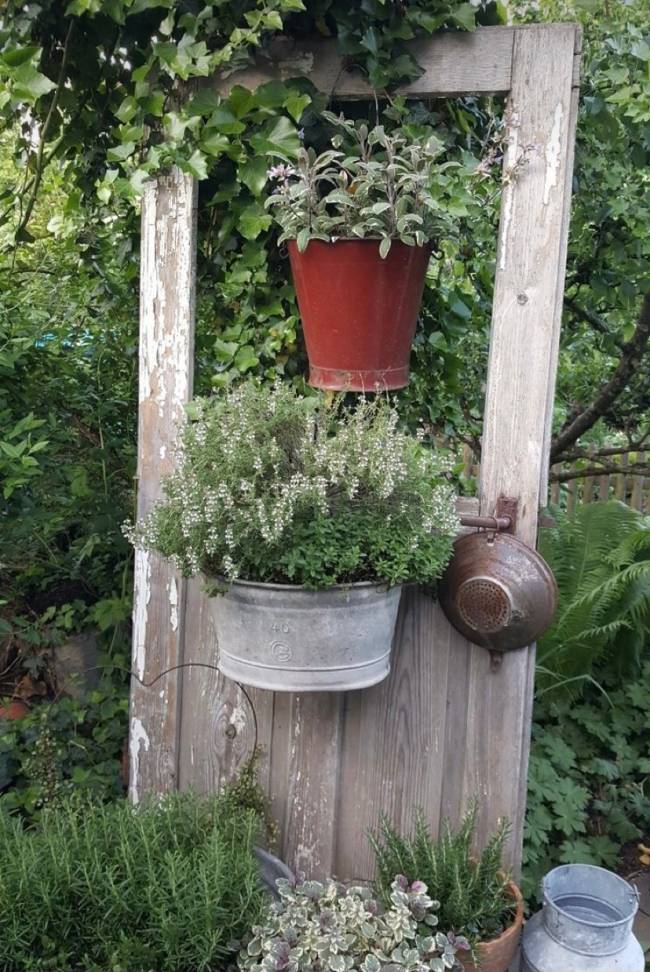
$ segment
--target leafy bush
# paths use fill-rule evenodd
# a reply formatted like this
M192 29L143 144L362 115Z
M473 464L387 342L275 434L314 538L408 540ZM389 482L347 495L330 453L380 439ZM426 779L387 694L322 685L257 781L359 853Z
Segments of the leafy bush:
M38 817L44 808L55 806L75 792L99 800L114 799L123 795L122 756L128 730L128 695L114 681L105 680L83 700L61 698L54 702L34 706L33 710L19 721L10 722L0 719L0 809L16 811L27 817Z
M619 502L583 504L572 516L557 511L557 526L541 531L540 551L548 561L556 577L560 594L558 611L552 626L540 640L538 648L538 687L547 688L562 684L576 694L596 672L618 671L628 675L638 672L639 661L650 636L650 520Z
M70 802L44 812L39 829L26 830L16 817L0 813L0 967L6 972L77 972L118 972L206 972L223 967L232 953L232 943L262 916L264 900L251 847L259 826L257 816L238 807L228 793L209 801L177 794L135 810L126 801L105 805Z
M452 491L442 480L444 464L416 438L398 429L398 412L385 400L363 401L348 410L340 400L329 408L321 397L302 397L286 385L260 386L248 383L208 400L197 400L192 407L193 418L182 433L178 468L165 483L166 498L133 533L136 543L157 549L187 575L203 571L209 576L296 583L316 588L363 580L431 582L439 576L450 555L457 524Z
M238 957L240 972L268 972L285 969L326 969L332 972L379 972L383 967L398 972L442 972L446 969L461 968L455 952L468 946L464 939L434 931L439 924L438 904L429 897L426 886L420 882L409 887L403 879L392 882L387 908L383 910L366 887L343 888L331 880L325 885L312 881L293 886L286 881L278 881L280 901L272 906L270 915L264 924L253 929L253 936Z
M476 824L478 805L474 802L455 832L447 819L443 822L438 840L432 837L422 812L417 813L412 834L404 837L382 816L378 830L369 836L375 854L377 867L376 884L380 895L385 901L395 874L403 874L409 882L422 881L436 899L440 901L439 922L441 927L466 936L473 949L477 943L497 937L513 920L513 900L508 890L509 879L502 868L502 851L509 832L508 822L502 821L481 852L474 852L472 845Z
M324 111L321 116L342 131L331 139L333 147L319 155L312 148L299 151L296 167L282 164L270 169L268 175L277 184L266 204L282 227L279 241L297 240L298 249L303 252L311 239L330 241L349 238L380 239L380 255L386 256L393 240L398 239L407 244L421 246L438 240L444 231L448 232L452 221L447 208L450 192L449 167L460 167L460 163L436 162L443 149L442 143L432 136L423 142L413 140L398 131L388 134L382 124L370 130L364 122L353 122Z
M613 679L613 687L606 682L607 694L589 685L580 702L555 693L547 693L536 701L529 771L524 853L524 890L529 898L538 893L541 877L552 867L562 863L581 862L615 868L621 845L647 836L650 830L650 663L646 660L638 677L632 680Z

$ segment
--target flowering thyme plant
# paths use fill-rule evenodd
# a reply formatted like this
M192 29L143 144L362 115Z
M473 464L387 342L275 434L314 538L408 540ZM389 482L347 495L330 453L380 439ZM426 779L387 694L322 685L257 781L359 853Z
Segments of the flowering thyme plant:
M455 952L468 948L466 940L436 931L438 902L431 900L423 883L408 886L406 880L398 878L393 884L390 905L384 911L373 898L370 890L363 887L343 888L332 880L323 885L312 880L292 887L287 881L277 881L281 900L273 905L265 924L253 929L253 937L240 952L238 964L241 972L329 972L352 972L379 972L383 969L393 972L444 972L448 969L462 969Z
M187 576L203 572L208 576L256 581L303 584L311 588L324 588L339 583L382 580L394 584L409 580L430 583L440 575L449 558L457 526L452 490L444 480L445 464L420 439L398 428L398 414L386 399L363 400L353 408L346 408L340 398L328 407L322 397L303 397L287 385L257 385L251 382L192 404L190 421L182 431L177 468L165 483L166 499L128 533L137 545L158 550Z
M462 170L461 163L437 160L444 146L433 136L422 142L411 141L400 131L388 134L382 125L369 130L363 122L354 123L328 112L322 115L340 130L332 140L333 148L317 156L313 149L301 149L296 166L282 164L269 169L267 175L275 187L266 204L282 228L280 241L296 239L299 251L304 251L311 239L330 241L353 238L380 239L381 256L387 255L393 240L398 239L407 244L423 246L449 233L455 216L465 214L457 171L454 179L449 170Z

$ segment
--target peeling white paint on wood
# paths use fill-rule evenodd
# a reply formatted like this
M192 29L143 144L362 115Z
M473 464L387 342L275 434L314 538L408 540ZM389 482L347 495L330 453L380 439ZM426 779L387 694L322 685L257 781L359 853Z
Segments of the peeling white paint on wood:
M143 746L146 753L150 750L150 739L139 718L133 717L131 720L131 727L129 743L130 769L130 783L129 794L131 801L135 804L139 803L140 795L138 787L140 760L140 751Z
M133 669L140 680L144 679L145 669L146 636L147 628L147 612L151 597L150 576L150 552L136 548L134 562L134 599L132 620L133 624L133 648L132 661Z
M176 578L172 576L169 583L170 622L171 628L175 633L178 629L178 586Z
M562 126L564 115L564 107L561 101L555 107L553 127L545 147L545 157L546 165L544 185L543 200L545 206L550 203L551 190L557 186L559 172L562 161Z

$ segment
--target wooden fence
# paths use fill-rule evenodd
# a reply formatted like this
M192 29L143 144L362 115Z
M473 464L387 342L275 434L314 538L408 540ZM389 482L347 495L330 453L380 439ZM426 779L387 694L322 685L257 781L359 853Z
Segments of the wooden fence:
M608 465L616 465L622 467L620 472L608 471L600 475L576 476L563 481L553 479L555 473L579 473L588 461L584 459L571 463L552 464L548 494L548 503L555 505L563 505L570 513L580 504L616 498L642 513L650 512L650 478L642 474L629 472L630 465L643 465L648 457L647 453L636 451L625 451L608 458ZM469 445L463 447L463 465L461 476L464 480L474 478L478 481L479 466Z

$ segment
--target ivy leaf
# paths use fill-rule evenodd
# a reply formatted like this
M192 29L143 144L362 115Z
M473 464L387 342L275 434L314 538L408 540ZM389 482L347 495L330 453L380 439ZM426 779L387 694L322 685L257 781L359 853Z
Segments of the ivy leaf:
M283 105L296 122L299 122L306 107L310 105L312 100L308 94L302 94L294 93L287 98L283 104Z
M267 180L267 168L268 164L266 158L257 156L248 160L244 165L239 167L239 178L255 197L261 195Z
M186 111L190 115L210 116L221 104L221 98L217 93L207 88L205 88L194 95L187 105Z
M0 57L0 62L9 67L16 67L28 61L32 61L41 52L41 48L34 46L27 46L23 47L19 47L4 52Z
M237 118L241 118L247 114L250 109L256 102L256 98L250 90L240 85L235 85L230 92L228 98L228 103L235 114Z
M274 109L282 107L290 92L288 91L287 86L284 82L273 80L258 87L254 96L256 106L263 108Z
M381 37L376 28L370 27L363 35L361 39L361 45L375 55L379 51L381 43Z
M215 128L220 132L224 134L239 134L243 132L246 127L244 123L237 119L235 115L228 107L221 105L212 114L207 124L208 128Z
M296 157L301 145L295 125L287 117L282 116L269 129L268 125L265 132L253 136L250 141L251 147L257 154L272 155L288 160Z
M22 63L13 73L13 87L12 92L15 99L34 104L43 96L49 93L56 88L56 84L29 63Z
M230 145L230 140L227 135L215 131L209 132L202 137L200 143L200 148L205 152L212 156L218 156L226 152Z
M476 9L469 3L464 3L452 11L451 16L451 20L461 27L469 31L474 30L476 25Z
M199 180L207 179L208 174L206 157L199 149L195 149L189 159L179 163L180 168L189 173Z
M242 346L235 356L234 363L240 373L244 373L257 366L259 359L256 355L253 347L249 345Z
M135 142L131 141L112 147L107 152L107 157L109 161L124 161L132 155L136 147Z
M264 211L261 207L254 205L246 209L241 213L238 223L239 230L244 237L249 240L253 240L257 238L262 231L268 229L272 221L272 217Z

